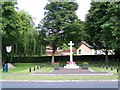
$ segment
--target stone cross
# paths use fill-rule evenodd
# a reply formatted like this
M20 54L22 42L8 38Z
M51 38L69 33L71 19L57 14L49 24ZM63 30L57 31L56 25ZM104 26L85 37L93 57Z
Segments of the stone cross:
M73 54L72 50L72 46L75 44L73 43L72 42L71 40L70 43L67 44L70 45L70 62L74 63L73 62L73 55L71 54Z

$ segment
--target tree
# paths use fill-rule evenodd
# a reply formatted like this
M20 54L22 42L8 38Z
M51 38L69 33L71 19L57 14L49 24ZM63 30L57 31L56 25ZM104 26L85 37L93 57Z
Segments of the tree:
M91 5L91 7L88 14L87 13L86 22L86 27L89 29L86 29L89 34L89 39L87 39L88 42L92 44L95 48L101 49L105 52L106 56L106 64L108 61L108 53L110 49L115 50L118 46L120 33L119 34L120 27L118 25L120 24L119 22L120 18L119 14L120 6L119 8L120 2L92 2Z
M36 39L37 31L34 24L32 17L27 13L24 11L18 11L20 10L16 7L15 7L17 3L16 1L12 2L0 2L1 5L0 12L2 15L1 17L0 15L0 21L1 19L2 23L0 23L2 36L2 42L3 40L2 45L3 49L2 50L2 56L4 61L6 54L6 48L5 50L6 45L12 45L12 55L17 56L25 56L33 54L37 53L36 52Z
M46 44L47 42L50 46L51 44L52 50L53 48L52 57L51 63L53 66L54 62L54 57L57 47L59 47L68 40L67 38L71 38L73 37L72 35L76 36L79 33L77 33L79 29L76 27L80 26L77 24L81 21L79 21L77 16L75 12L77 10L78 6L76 2L69 2L68 0L65 2L50 2L50 3L46 5L45 10L46 10L44 19L43 19L41 24L43 32L46 37L45 38Z
M0 69L2 66L2 43L0 42ZM0 31L0 41L3 41L2 40L2 36Z
M110 26L112 34L112 38L110 39L111 43L111 47L114 51L115 49L115 55L118 57L115 59L119 59L120 53L120 26L119 28L120 22L119 23L120 19L120 12L119 14L120 10L120 2L112 2L114 3L109 3L109 6L107 10L108 10L108 14L110 18L108 22L110 23L108 25Z
M18 23L17 18L17 13L15 9L15 5L18 3L15 1L13 2L0 2L1 7L0 14L1 12L2 16L0 16L0 18L2 22L0 24L2 31L1 29L2 37L2 42L3 40L2 45L2 49L3 59L4 57L6 52L4 51L6 51L5 46L8 45L13 45L13 43L17 40L17 36L16 36L18 33L18 29L17 29L19 21Z
M35 41L36 40L34 40L36 35L35 34L37 33L35 27L32 17L27 13L24 11L18 11L19 23L19 35L20 37L18 39L18 43L17 41L15 46L17 49L18 47L17 52L19 52L19 54L23 54L25 56L29 54L33 54L34 53L34 49L32 48L35 48L35 44L34 46Z
M73 46L77 47L78 47L78 46L80 42L85 40L88 36L88 35L85 30L86 28L85 26L85 22L78 20L74 22L67 25L66 25L65 29L66 33L65 37L66 39L66 43L67 45L69 41L73 41L75 45Z

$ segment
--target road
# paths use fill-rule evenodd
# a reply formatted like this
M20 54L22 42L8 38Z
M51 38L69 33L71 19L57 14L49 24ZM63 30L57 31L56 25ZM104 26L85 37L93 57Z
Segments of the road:
M79 82L2 82L2 88L118 88L118 81L81 81Z

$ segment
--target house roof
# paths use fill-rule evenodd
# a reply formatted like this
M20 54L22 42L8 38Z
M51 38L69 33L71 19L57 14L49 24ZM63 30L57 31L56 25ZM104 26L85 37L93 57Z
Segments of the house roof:
M58 49L55 53L55 55L68 55L70 52L70 50L59 50L58 52ZM46 54L48 55L52 55L52 50L46 50ZM75 53L76 51L76 49L73 49L72 52Z
M83 44L88 47L88 48L93 49L93 46L89 45L87 42L83 41L79 44L79 47L78 48Z

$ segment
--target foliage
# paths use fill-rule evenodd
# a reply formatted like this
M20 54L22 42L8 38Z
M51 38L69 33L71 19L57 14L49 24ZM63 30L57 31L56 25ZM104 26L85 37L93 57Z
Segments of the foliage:
M119 17L119 12L120 8L119 10L120 6L119 8L120 3L118 2L97 2L99 3L94 2L92 3L91 4L91 10L90 8L88 15L87 13L86 21L89 29L88 32L89 33L91 37L90 37L92 42L95 42L96 47L102 48L106 48L107 47L109 49L116 49L118 45L119 41L118 39L120 35L119 31L120 29L120 27L118 25L120 24L119 19L120 15Z
M17 37L16 38L16 34L18 34L19 33L17 29L16 29L18 26L19 21L16 19L18 19L17 15L17 11L16 13L14 6L16 5L16 2L1 2L2 8L1 12L2 16L0 17L2 20L2 22L0 26L1 26L3 37L3 42L4 40L3 44L7 45L5 44L11 44L15 42Z
M45 10L46 10L44 19L42 20L41 24L43 32L46 37L45 38L46 43L52 47L53 51L53 58L51 63L53 64L54 62L54 55L56 51L57 47L61 47L64 43L68 43L68 41L72 40L74 42L78 41L78 35L79 37L81 32L80 29L80 24L82 23L78 18L75 12L77 10L78 6L76 2L71 2L65 1L67 2L50 2L50 3L46 5Z
M82 65L88 65L90 63L86 62L83 62Z
M0 24L2 36L2 54L3 60L5 60L6 54L6 45L11 45L12 47L12 51L11 56L15 55L14 56L16 57L19 56L19 57L23 56L36 55L40 55L44 53L44 48L43 44L40 43L42 43L40 31L37 31L32 18L31 15L30 15L26 12L25 11L21 11L16 7L17 3L16 1L12 2L0 2L1 7L0 8L0 12L1 14L0 19L2 22Z
M8 45L12 45L10 44L14 45L12 44L17 41L17 37L20 37L16 35L20 32L18 30L18 26L19 20L18 22L17 12L15 10L15 5L17 4L16 0L15 2L0 2L1 8L0 12L1 14L0 18L2 22L0 24L2 31L1 29L2 37L2 42L3 40L2 45L2 50L3 48L2 52L3 50L2 54L4 55L3 58L4 58L6 52L5 51L5 46Z
M91 7L89 11L89 12L86 17L86 25L87 29L86 30L89 35L88 39L86 41L93 45L94 47L99 49L103 49L103 50L107 56L108 53L108 49L109 51L110 49L115 50L119 48L120 47L118 47L120 43L119 44L120 32L119 34L120 30L120 26L119 28L120 22L119 23L120 18L120 14L119 16L120 8L120 2L93 2L91 3ZM106 63L107 61L107 57L106 58Z
M69 47L65 42L60 48L63 50L67 50Z

